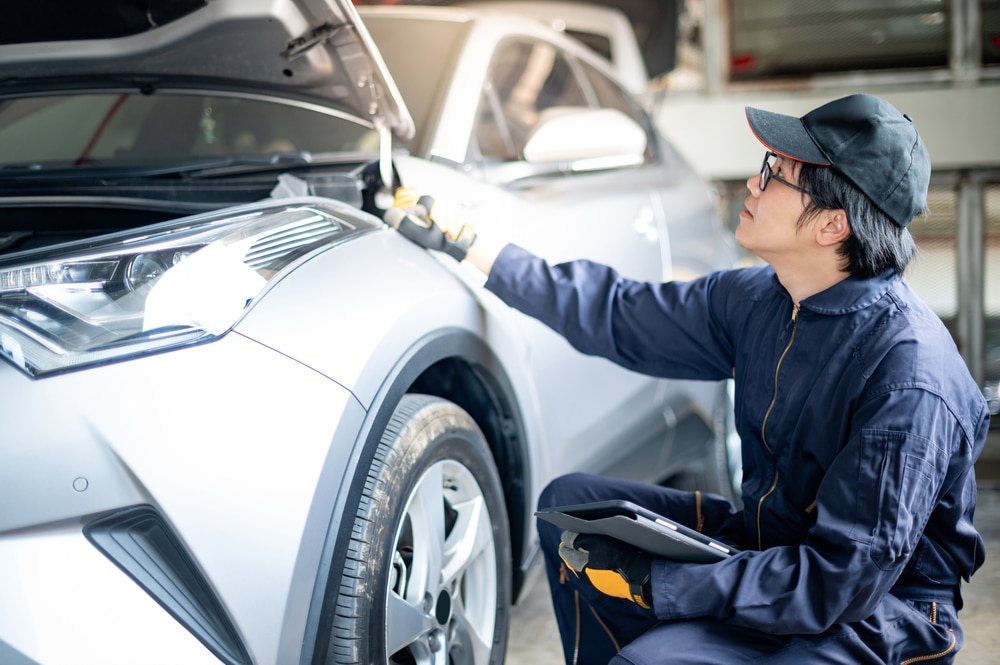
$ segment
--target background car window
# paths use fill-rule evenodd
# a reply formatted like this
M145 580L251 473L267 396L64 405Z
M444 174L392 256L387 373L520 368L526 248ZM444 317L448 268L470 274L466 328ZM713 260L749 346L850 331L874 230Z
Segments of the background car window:
M475 131L475 137L483 158L508 161L521 159L524 145L541 112L547 108L559 106L588 106L588 98L565 57L552 45L539 42L510 41L499 47L491 65L489 79L484 89Z
M610 108L620 111L631 118L645 130L647 134L646 163L652 161L655 157L655 152L658 142L654 132L653 124L650 118L637 104L630 94L605 75L592 66L584 62L579 62L596 96L599 106L603 108Z
M465 22L428 20L418 17L397 18L373 14L365 16L365 22L403 98L415 125L416 135L406 145L419 155L428 149L427 142L433 138L425 134L427 127L432 126L442 97L442 91L458 63L461 44L465 40L468 27ZM418 47L411 39L400 36L421 35Z
M267 154L273 152L304 150L314 153L377 150L378 136L371 128L348 119L295 106L252 99L188 95L89 94L12 100L0 104L0 164L60 168L73 166L155 164L216 156Z
M731 0L730 45L730 73L733 80L748 80L770 77L811 75L815 73L896 68L946 67L948 56L950 3L945 0L840 0L834 3L827 0Z

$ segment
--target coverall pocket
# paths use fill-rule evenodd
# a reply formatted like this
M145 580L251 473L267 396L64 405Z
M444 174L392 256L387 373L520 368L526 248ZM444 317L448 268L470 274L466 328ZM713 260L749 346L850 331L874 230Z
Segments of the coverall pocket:
M907 665L918 663L951 663L961 646L962 631L957 623L955 610L952 605L926 601L900 600L890 597L894 601L906 606L908 614L895 624L897 654L889 661Z
M859 523L871 524L871 558L881 569L890 569L904 562L912 553L926 524L935 503L937 490L936 474L930 442L906 433L890 431L864 431L865 441L864 467L860 470L862 477L877 473L877 482L871 483L878 489L872 503L866 502L862 493L857 506Z

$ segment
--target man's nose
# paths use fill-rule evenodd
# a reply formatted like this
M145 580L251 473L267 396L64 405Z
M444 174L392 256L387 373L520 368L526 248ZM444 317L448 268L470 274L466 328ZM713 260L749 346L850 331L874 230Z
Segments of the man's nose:
M752 196L759 197L762 191L759 187L760 181L759 174L754 176L750 176L747 180L747 188Z

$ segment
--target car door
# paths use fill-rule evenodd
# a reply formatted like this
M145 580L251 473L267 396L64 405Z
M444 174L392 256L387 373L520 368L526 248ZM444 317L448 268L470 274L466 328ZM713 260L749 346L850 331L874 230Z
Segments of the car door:
M474 130L476 157L487 181L499 173L507 189L525 204L521 209L531 212L509 219L506 237L553 262L585 258L616 266L627 278L659 281L664 275L665 228L658 202L663 173L658 167L655 140L650 136L644 165L584 172L556 168L538 171L524 167L525 177L510 177L525 165L522 150L535 122L548 109L563 107L617 108L631 114L641 114L621 90L593 68L571 58L552 43L520 37L500 43L493 57ZM639 449L646 445L653 456L661 448L665 424L660 403L664 396L663 382L628 371L602 359L581 356L562 339L534 320L522 318L517 322L525 339L547 433L549 457L560 473L575 468L602 472L624 457L643 459Z

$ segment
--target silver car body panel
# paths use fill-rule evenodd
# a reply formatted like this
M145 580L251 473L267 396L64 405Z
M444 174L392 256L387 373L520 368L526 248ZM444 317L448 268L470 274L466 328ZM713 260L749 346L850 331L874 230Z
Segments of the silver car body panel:
M336 425L356 424L363 412L347 391L313 371L234 333L214 343L34 382L5 363L0 368L0 385L7 396L3 410L5 440L0 452L5 478L24 482L4 483L0 495L3 506L18 505L16 523L5 524L0 542L0 583L7 597L0 610L0 641L44 663L92 662L79 654L100 653L102 663L146 663L218 662L203 646L187 648L191 635L82 537L79 524L90 516L128 505L149 504L158 507L170 520L230 613L256 662L284 662L276 656L284 631L302 632L302 617L289 616L289 604L299 607L292 582L315 578L316 560L300 562L300 555L315 552L317 533L306 529L314 503L331 504L344 472L344 458L330 447ZM37 413L40 406L60 405L49 414ZM66 603L68 588L81 603ZM149 648L156 643L171 645L169 649Z

